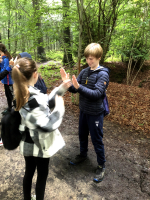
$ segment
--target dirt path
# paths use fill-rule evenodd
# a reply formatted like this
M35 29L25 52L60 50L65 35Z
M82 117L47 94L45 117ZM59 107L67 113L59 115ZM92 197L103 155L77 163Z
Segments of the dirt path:
M70 166L68 163L71 157L79 153L78 130L78 119L71 110L67 110L67 106L64 119L60 129L66 143L66 146L50 159L49 174L46 187L45 200L150 200L150 139L142 133L131 130L127 127L118 125L105 120L104 123L104 142L107 162L106 163L106 172L104 180L101 183L97 184L92 181L97 166L95 153L90 138L89 139L89 151L88 158L84 163L77 166ZM5 150L4 147L0 147L0 200L23 200L22 183L24 172L24 159L19 153L19 149L12 151ZM0 114L6 105L6 99L4 95L4 90L2 89L2 85L0 82ZM34 194L36 175L35 173L33 182L32 193Z

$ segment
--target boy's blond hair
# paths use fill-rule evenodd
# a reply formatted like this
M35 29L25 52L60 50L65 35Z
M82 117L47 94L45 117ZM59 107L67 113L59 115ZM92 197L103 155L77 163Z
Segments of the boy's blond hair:
M100 44L96 43L92 43L90 44L86 47L84 51L84 55L86 58L90 56L93 56L97 58L97 59L101 57L102 57L103 53L103 50Z

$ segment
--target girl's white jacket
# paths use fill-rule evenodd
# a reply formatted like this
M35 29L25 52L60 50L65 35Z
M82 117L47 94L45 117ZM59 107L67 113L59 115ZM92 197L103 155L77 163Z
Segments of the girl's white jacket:
M66 90L65 89L61 84L60 87L55 88L49 95L41 93L40 92L37 88L30 86L29 87L30 97L28 101L19 111L22 119L21 125L20 125L19 129L22 134L22 139L20 143L20 151L22 155L26 156L30 156L46 158L53 156L55 153L65 145L65 143L58 129L62 121L65 110L64 105L63 105L61 100L59 99L58 98L56 102L55 100L55 96L56 94L63 95ZM54 107L53 111L51 113L49 106L51 105L55 106Z

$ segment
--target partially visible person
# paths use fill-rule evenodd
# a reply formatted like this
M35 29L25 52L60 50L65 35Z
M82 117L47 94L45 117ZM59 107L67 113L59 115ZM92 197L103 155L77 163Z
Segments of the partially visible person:
M37 67L35 62L31 59L25 57L17 60L13 68L12 73L12 77L14 81L14 93L16 101L16 111L19 111L22 120L19 128L22 135L22 139L20 143L20 153L24 156L25 164L25 173L23 181L23 190L24 200L31 200L31 195L32 179L37 167L37 177L35 193L36 195L36 200L43 200L44 198L45 189L49 168L49 161L51 156L52 156L60 149L65 145L64 141L58 129L62 121L63 116L65 111L63 98L56 94L63 95L66 90L70 87L71 83L68 81L66 81L57 88L54 89L49 95L41 93L38 89L34 87L35 84L38 78ZM51 113L50 108L54 108Z
M5 94L7 99L8 107L5 111L2 112L2 114L6 114L6 113L11 111L13 98L13 83L10 72L0 81L4 84ZM0 64L1 69L0 73L4 73L4 71L7 72L4 70L7 70L8 72L9 62L10 61L12 57L8 51L7 50L5 45L1 43L0 44L0 54L2 58L1 65Z
M5 69L7 70L4 70L4 71L0 73L0 79L1 81L4 77L5 79L5 76L9 74L12 69L12 67L14 66L10 65ZM3 143L1 137L0 138L0 146L3 146ZM0 67L1 69L1 65L2 59L0 56ZM1 121L0 124L1 126Z
M0 138L0 146L3 146L3 143L1 137Z
M35 85L34 86L39 89L42 93L46 94L47 92L47 88L44 81L40 75L38 75L38 79ZM30 54L26 52L21 52L23 53L19 53L17 56L17 59L25 57L32 59L31 55Z
M12 70L13 66L11 65L11 61L9 61L9 66L7 67L6 68L3 72L0 72L0 80L4 79L6 75L8 75ZM1 70L1 65L2 59L0 56L0 68ZM12 59L12 61L13 61L13 60Z
M31 55L30 54L26 52L21 52L23 53L19 53L17 56L17 59L25 57L32 59Z

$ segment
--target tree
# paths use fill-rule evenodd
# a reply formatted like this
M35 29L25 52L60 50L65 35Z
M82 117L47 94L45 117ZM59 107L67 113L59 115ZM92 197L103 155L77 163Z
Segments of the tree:
M41 28L41 14L39 6L39 3L42 3L38 1L40 0L32 0L34 11L34 16L36 23L35 27L36 31L35 30L36 34L36 38L37 42L36 40L37 48L37 58L41 60L41 61L45 61L46 60L46 56L45 51L43 45L43 36Z
M62 0L63 12L63 40L62 45L64 49L64 53L63 62L64 66L65 64L69 64L72 68L74 63L72 56L71 47L71 43L70 39L71 39L70 29L69 16L69 11L70 7L69 5L70 1L68 0Z
M94 1L87 1L87 3L88 3L86 8L84 8L84 22L85 26L83 28L83 35L84 41L83 43L84 47L88 45L87 44L92 42L96 42L100 43L103 49L103 56L101 60L102 64L104 62L106 55L109 50L109 47L111 42L112 36L115 30L117 20L120 12L128 1L128 0L122 1L124 0L109 0L101 1L103 0L98 0L98 2Z

